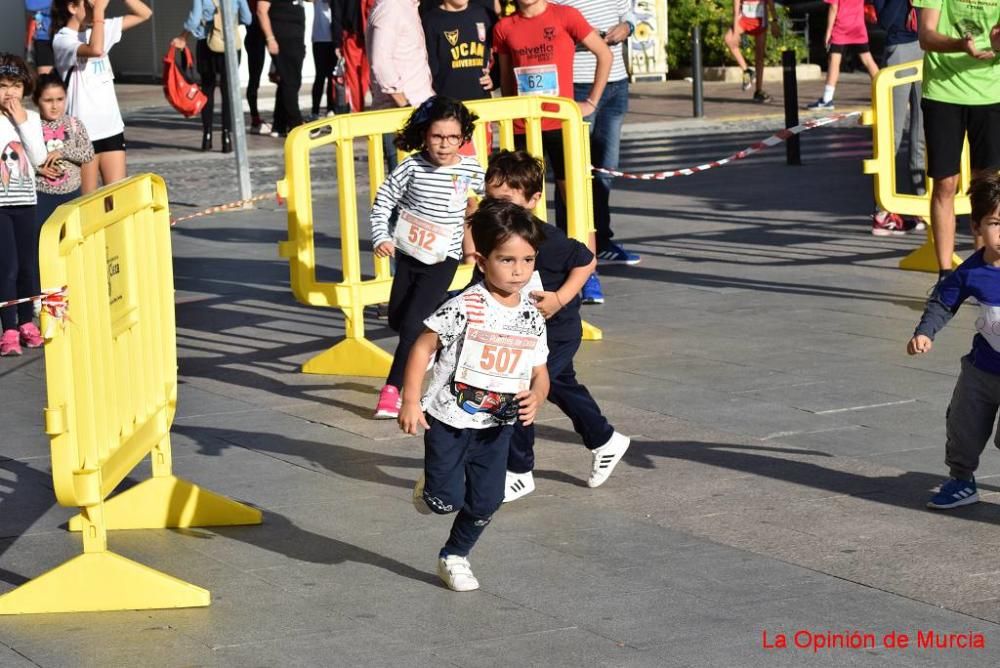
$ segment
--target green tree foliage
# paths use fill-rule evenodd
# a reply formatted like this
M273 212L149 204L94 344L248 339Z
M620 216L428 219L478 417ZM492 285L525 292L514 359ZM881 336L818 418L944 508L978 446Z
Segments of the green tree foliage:
M691 34L693 26L697 24L701 25L703 64L707 66L718 66L734 64L723 39L725 32L732 26L733 0L668 0L668 43L667 48L668 66L671 71L691 66ZM782 27L781 35L776 39L768 32L765 65L780 65L781 53L787 49L794 49L799 63L807 57L805 42L801 35L794 34L789 30L788 9L778 4L777 11ZM744 37L742 51L748 63L753 64L754 38Z

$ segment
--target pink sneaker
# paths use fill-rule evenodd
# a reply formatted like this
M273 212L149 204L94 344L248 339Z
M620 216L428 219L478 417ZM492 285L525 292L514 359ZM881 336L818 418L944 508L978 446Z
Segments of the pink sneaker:
M379 398L374 415L374 419L394 419L398 418L401 405L401 399L399 391L395 386L389 385L385 385L380 389Z
M33 323L26 323L18 328L21 344L30 349L39 348L44 345L44 339L36 325Z
M14 329L5 330L0 338L0 356L18 356L22 354L20 342L20 336L18 330Z

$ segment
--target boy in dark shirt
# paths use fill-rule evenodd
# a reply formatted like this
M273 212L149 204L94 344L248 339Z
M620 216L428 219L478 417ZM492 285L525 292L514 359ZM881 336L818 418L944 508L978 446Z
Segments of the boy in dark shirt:
M992 432L1000 403L1000 174L993 172L972 180L969 192L974 234L984 240L984 246L938 283L928 302L920 322L907 346L908 355L920 354L930 351L934 337L948 322L967 298L972 297L978 301L980 314L975 323L976 331L971 351L961 360L961 371L946 415L947 435L945 461L950 470L950 477L926 505L933 509L949 509L978 502L978 496L974 476L982 452Z
M536 259L537 276L531 295L546 321L549 355L547 363L550 380L548 399L554 403L571 419L574 428L592 454L592 467L588 487L596 488L605 482L629 447L630 439L614 430L587 389L576 379L573 358L582 341L579 293L597 264L594 256L583 243L569 238L558 227L550 225L545 228L546 237L539 249ZM538 203L543 187L544 165L527 152L502 150L491 158L486 175L486 196L507 200L531 210ZM533 491L535 487L532 474L534 466L534 427L516 423L511 439L507 468L505 502L513 501Z

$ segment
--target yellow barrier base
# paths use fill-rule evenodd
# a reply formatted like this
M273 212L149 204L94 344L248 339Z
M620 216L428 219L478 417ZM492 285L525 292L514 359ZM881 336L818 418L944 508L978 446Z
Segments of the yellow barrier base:
M385 378L388 374L393 359L391 355L365 338L347 338L305 363L302 368L303 373Z
M937 273L939 269L936 253L936 247L932 234L928 233L926 239L925 243L905 257L899 263L899 268L904 270L921 271L931 273ZM956 267L963 261L957 254L953 254L952 259L952 266Z
M201 488L185 480L173 476L153 477L105 501L104 508L105 527L109 530L177 528L216 526L251 525L262 524L262 511ZM79 515L69 520L69 530L81 531L82 521Z
M210 605L209 591L110 552L82 554L74 558L0 597L0 615L104 611L204 607Z
M583 320L582 325L582 339L586 341L597 341L603 339L603 333L601 329Z

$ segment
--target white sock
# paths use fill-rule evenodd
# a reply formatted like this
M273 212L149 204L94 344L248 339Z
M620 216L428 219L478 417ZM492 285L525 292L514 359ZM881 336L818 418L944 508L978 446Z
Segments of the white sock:
M835 86L825 85L823 95L823 101L827 103L832 101L834 97L835 90Z

